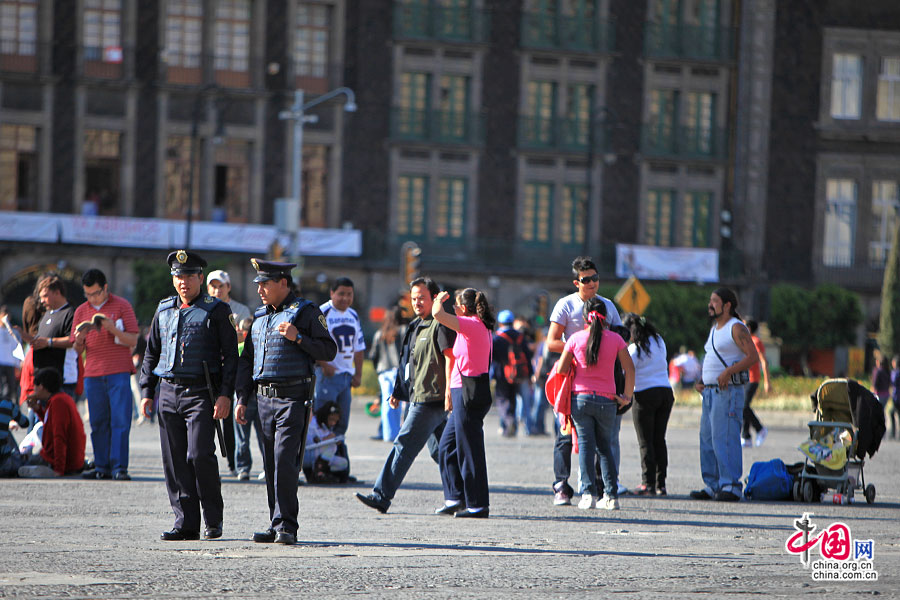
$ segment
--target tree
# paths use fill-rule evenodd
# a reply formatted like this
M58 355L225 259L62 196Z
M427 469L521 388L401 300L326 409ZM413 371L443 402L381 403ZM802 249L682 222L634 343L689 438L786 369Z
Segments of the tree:
M828 349L843 345L853 345L856 341L856 329L863 320L864 316L858 296L834 284L824 284L817 287L813 293L813 310L811 311L812 347Z
M772 287L770 294L770 316L768 321L769 329L773 335L781 338L783 345L786 349L797 351L805 355L806 351L812 346L812 321L811 316L813 300L811 292L797 286L789 284L778 284Z
M898 242L900 238L900 221L894 233L894 238L884 272L878 340L879 348L888 356L900 355L900 246Z

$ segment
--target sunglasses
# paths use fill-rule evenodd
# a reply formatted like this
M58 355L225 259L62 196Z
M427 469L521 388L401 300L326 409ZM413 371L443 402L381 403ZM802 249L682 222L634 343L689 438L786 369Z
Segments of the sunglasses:
M577 279L580 283L585 284L592 282L599 282L599 274L596 273L590 276L585 276Z

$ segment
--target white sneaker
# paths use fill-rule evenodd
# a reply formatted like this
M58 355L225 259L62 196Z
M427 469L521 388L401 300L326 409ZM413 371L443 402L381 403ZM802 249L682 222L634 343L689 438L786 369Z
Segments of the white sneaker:
M588 493L582 495L582 497L578 505L578 508L584 510L595 509L597 505L597 498Z
M766 427L763 427L757 434L754 443L755 446L758 447L762 445L766 439L768 431Z
M749 448L753 446L753 441L749 438L747 438L741 437L741 446L744 448Z
M261 481L265 481L266 477L265 471L261 471L263 472L260 472L257 478L257 480Z
M619 510L620 508L619 503L617 498L612 498L604 496L601 503L601 508L608 510Z

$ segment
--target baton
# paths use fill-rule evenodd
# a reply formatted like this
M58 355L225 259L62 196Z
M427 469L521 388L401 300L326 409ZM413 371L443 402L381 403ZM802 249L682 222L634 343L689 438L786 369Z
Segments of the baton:
M305 401L306 409L306 417L303 429L302 437L299 450L299 457L301 468L305 457L306 443L310 422L313 410L313 402L314 398L316 377L313 374L310 379L307 397Z
M220 420L214 419L214 423L217 435L221 455L223 458L227 458L225 444L224 434L220 422ZM214 407L216 403L216 398L213 390L210 373L208 367L207 362L203 360L202 364L209 394Z

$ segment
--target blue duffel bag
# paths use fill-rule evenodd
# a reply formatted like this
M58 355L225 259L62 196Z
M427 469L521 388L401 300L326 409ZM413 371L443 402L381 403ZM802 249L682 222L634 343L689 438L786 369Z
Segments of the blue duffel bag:
M789 499L791 495L791 488L794 478L788 471L784 462L778 458L765 462L756 462L751 467L744 492L745 497L754 500L782 500Z

